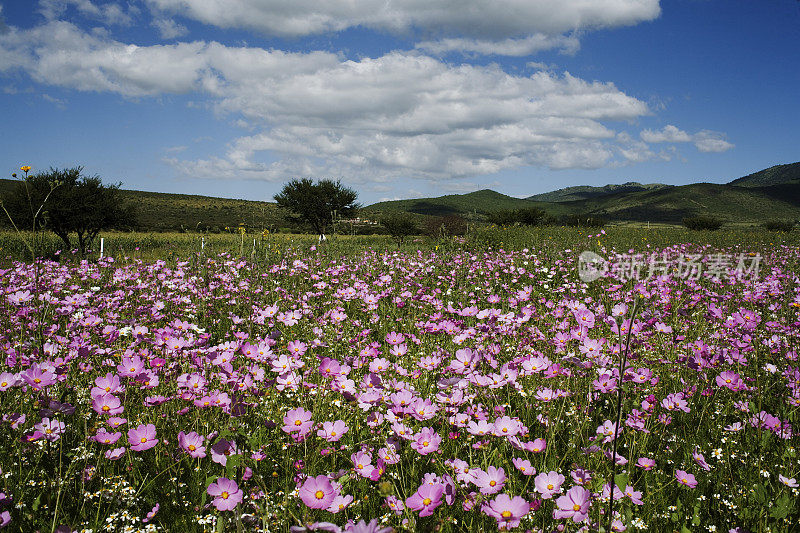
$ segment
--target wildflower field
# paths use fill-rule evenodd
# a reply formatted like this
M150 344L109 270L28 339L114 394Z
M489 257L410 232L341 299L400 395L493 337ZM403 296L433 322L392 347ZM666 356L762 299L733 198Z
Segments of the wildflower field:
M705 268L695 276L668 269L626 281L612 271L587 284L578 278L578 247L431 246L423 250L362 248L343 254L305 244L254 262L228 254L194 254L183 260L104 259L66 262L11 262L0 270L0 524L12 531L494 531L800 531L798 436L800 432L800 247L763 241L730 249L693 244L654 245L645 252L672 260L694 255ZM758 273L709 268L714 255L726 252L761 258ZM600 234L581 241L611 259L629 251L606 243Z

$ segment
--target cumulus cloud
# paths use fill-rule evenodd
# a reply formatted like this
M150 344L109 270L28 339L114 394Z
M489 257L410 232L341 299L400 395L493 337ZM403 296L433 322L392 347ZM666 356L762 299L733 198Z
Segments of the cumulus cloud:
M603 167L619 156L620 143L609 123L634 120L649 113L647 104L620 91L613 83L584 80L568 74L539 71L527 77L507 73L497 66L452 65L416 52L393 52L380 57L347 60L328 52L294 53L201 41L139 47L85 32L70 23L54 21L30 30L13 29L0 37L0 72L21 69L39 83L85 91L110 92L132 98L185 93L208 100L217 113L253 126L252 133L231 141L224 153L193 161L170 157L165 160L187 176L280 180L299 175L334 175L374 182L402 176L438 181L493 173L530 164L554 169Z
M300 36L338 31L358 26L394 33L409 34L417 33L433 37L418 46L422 49L436 53L451 51L519 56L557 47L571 54L579 47L575 31L625 26L655 19L660 15L659 0L370 0L349 0L294 0L290 2L283 0L146 0L153 12L178 15L223 28L244 28L275 36Z
M188 31L186 27L175 22L174 20L166 18L153 19L152 25L159 31L160 36L164 39L170 40L187 35Z
M702 130L693 136L693 143L700 152L723 152L731 149L735 146L726 140L724 133L706 130Z
M453 51L465 53L474 53L484 55L498 55L524 57L545 50L559 48L563 53L574 54L580 49L580 42L576 35L564 35L550 36L540 33L523 38L511 38L497 41L459 38L447 38L434 41L427 41L416 44L415 48L434 54L442 54Z
M691 137L689 134L673 125L667 125L659 131L647 130L643 130L640 134L641 139L647 143L676 142L687 142L691 141Z
M703 130L692 135L672 125L668 125L658 131L648 130L643 130L640 134L641 139L648 143L677 143L692 142L699 151L704 152L723 152L733 148L735 146L726 140L724 133L707 130Z
M133 21L133 17L137 10L129 5L127 9L115 2L104 2L100 4L95 3L90 0L39 0L39 11L47 20L55 20L63 16L70 6L74 7L82 16L101 21L106 24L111 25L130 25Z

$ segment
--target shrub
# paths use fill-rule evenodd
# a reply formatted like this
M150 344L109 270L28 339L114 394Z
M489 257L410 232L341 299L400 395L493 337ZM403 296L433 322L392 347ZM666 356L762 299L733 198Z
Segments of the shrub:
M788 220L771 220L764 223L763 226L770 231L791 232L795 224L794 221Z
M714 217L700 215L702 216L687 217L682 220L684 226L692 230L703 230L714 231L719 229L723 225L722 221Z
M460 236L466 234L467 230L467 222L464 218L457 215L448 215L441 217L433 217L427 220L425 224L425 234L435 238L455 236Z
M415 221L409 218L408 215L395 214L389 215L381 219L380 223L397 243L399 247L407 236L419 234L419 229Z
M553 218L544 210L536 207L518 209L504 210L488 213L487 218L488 222L500 226L511 226L515 225L530 226L545 225L553 222Z
M563 219L563 223L568 226L577 227L604 227L607 223L607 221L601 218L583 214L577 214L575 215L569 215Z

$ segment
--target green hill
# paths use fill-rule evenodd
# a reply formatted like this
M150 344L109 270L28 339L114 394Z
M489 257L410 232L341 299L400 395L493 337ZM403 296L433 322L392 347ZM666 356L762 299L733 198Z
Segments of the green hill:
M568 187L545 193L534 195L527 198L528 200L548 202L564 202L589 199L619 193L626 193L660 189L671 186L657 183L651 184L643 184L636 182L628 182L623 184L609 184L601 187L589 186L578 186Z
M470 193L458 195L446 195L440 197L380 202L366 207L364 211L385 213L394 212L406 212L421 215L431 215L438 216L455 215L466 216L470 218L480 218L484 215L493 211L531 207L540 207L548 209L554 208L546 203L511 197L488 189Z
M195 195L150 192L129 190L120 190L125 200L135 205L137 214L138 228L144 231L225 231L225 227L235 229L242 223L250 229L270 228L281 224L282 220L275 203L258 201L227 199ZM11 192L18 182L14 180L0 179L0 197ZM9 226L4 213L0 225Z
M796 163L777 165L734 180L728 184L741 187L761 187L770 186L788 183L800 183L800 161Z
M564 203L572 212L588 214L612 221L628 221L674 223L679 225L684 217L700 215L712 216L733 224L744 224L759 223L772 219L800 219L800 184L789 184L778 187L748 188L706 183L700 183L655 190L613 194L598 198Z

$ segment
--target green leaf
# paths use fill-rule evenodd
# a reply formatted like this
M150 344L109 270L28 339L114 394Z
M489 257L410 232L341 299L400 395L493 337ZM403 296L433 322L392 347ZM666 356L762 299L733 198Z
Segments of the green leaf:
M681 529L681 533L691 533L691 530L685 525L683 525Z
M41 495L42 494L38 495L34 501L31 506L31 508L34 512L38 510L38 509L40 505Z
M766 489L763 484L758 483L753 489L753 494L757 502L762 505L766 503L768 498Z
M241 464L241 455L232 455L227 458L226 466L225 468L227 476L232 476L235 472L237 467Z
M777 519L782 519L788 516L793 511L794 505L794 500L787 494L783 494L770 509L770 516Z
M623 493L628 484L629 478L628 474L623 473L615 475L614 480L616 486L620 488Z

